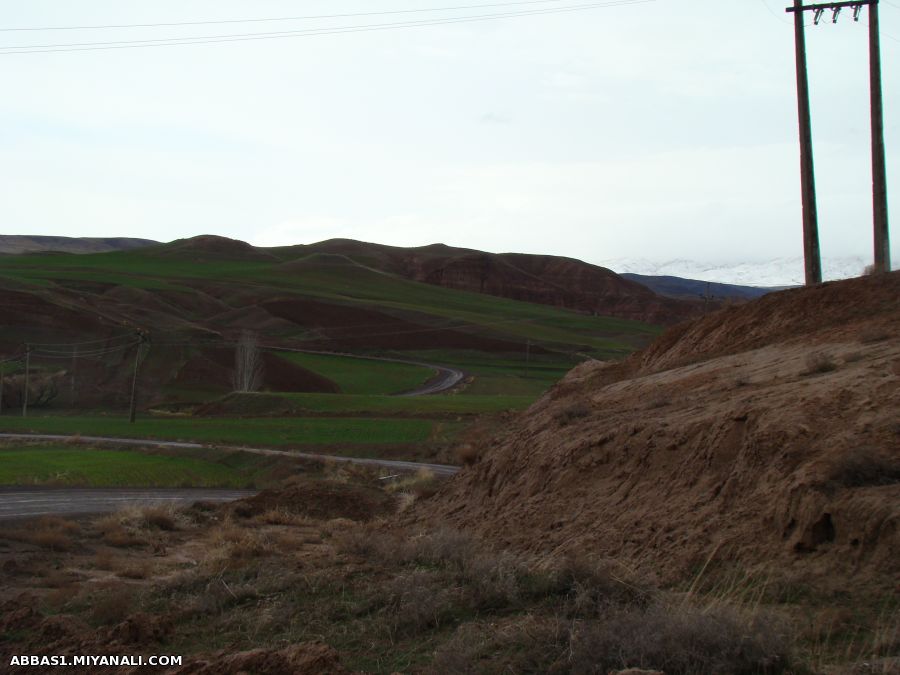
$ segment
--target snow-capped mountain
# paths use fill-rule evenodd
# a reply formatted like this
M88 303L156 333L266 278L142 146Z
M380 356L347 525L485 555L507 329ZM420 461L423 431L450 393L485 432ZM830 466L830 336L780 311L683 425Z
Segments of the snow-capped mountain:
M774 287L800 285L804 284L804 266L802 257L772 259L768 261L729 264L681 259L658 261L639 258L620 258L604 260L595 263L619 273L632 273L653 276L668 276L746 286ZM842 257L838 258L822 258L823 278L827 281L861 276L872 260L861 257ZM898 269L898 261L893 261L892 269Z

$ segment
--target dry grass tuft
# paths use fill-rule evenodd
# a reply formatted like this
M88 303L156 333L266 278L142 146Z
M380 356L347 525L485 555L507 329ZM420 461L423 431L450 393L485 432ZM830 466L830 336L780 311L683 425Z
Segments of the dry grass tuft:
M566 426L576 420L588 417L591 413L591 408L585 401L579 401L569 405L556 413L553 419L561 426Z
M142 511L142 517L147 526L165 531L174 531L177 529L176 514L176 509L170 505L161 505L144 508Z
M70 551L77 547L77 541L81 528L78 523L55 516L44 516L24 526L16 527L5 530L2 534L8 539L31 544L54 551Z
M294 527L302 527L309 526L315 521L307 516L292 512L286 508L277 507L264 512L254 517L253 521L260 524L275 525Z

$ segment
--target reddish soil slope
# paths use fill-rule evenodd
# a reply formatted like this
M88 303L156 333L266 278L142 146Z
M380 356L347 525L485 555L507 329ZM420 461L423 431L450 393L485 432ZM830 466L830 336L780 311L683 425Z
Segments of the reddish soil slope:
M660 296L640 284L625 279L607 269L569 258L540 255L516 254L496 254L467 249L454 248L439 244L415 248L400 248L349 240L335 239L304 247L295 247L295 253L317 252L344 256L367 266L414 280L440 286L577 310L598 315L613 316L661 324L671 324L700 314L703 308L699 303Z
M620 364L586 363L578 367L520 418L512 431L484 445L481 458L420 507L417 516L473 530L490 539L552 555L579 552L625 559L670 581L692 575L703 565L778 566L781 573L843 583L896 583L900 570L900 391L900 273L778 293L670 330L651 346Z

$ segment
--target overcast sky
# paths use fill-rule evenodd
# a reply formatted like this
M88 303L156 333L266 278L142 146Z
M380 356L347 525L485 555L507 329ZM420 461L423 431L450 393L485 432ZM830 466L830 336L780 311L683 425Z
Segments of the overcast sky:
M784 0L660 0L640 4L440 26L186 46L0 55L0 234L145 237L164 241L208 232L270 246L345 237L398 245L443 243L480 249L569 255L592 261L630 256L663 260L679 257L728 263L802 254L793 35ZM867 13L857 25L849 13L807 29L822 250L824 256L871 255L871 177L868 99ZM0 4L0 28L198 21L416 9L485 4L493 0L268 0L257 2L158 0L154 2L32 0ZM522 6L304 21L132 29L0 32L2 47L284 31L310 27L347 26L585 5L592 0L555 0ZM888 186L895 234L900 202L900 0L881 1Z

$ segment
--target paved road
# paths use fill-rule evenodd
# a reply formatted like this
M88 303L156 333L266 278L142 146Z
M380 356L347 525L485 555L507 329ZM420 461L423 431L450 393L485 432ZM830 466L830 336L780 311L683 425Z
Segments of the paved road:
M347 462L357 464L383 467L402 472L417 471L421 469L427 469L438 475L450 477L460 470L457 466L406 461L369 458L360 458L272 449L237 446L205 445L199 443L126 438L89 436L78 436L79 441L101 444L147 446L182 449L200 449L206 447L215 447L228 450L237 450L257 454L292 457L322 461ZM27 440L71 441L74 437L65 435L0 433L0 439Z
M165 504L189 504L198 501L210 501L219 502L230 501L254 495L257 491L204 489L142 489L40 488L0 487L0 521L50 515L74 515L115 511L127 506L147 506Z
M465 375L463 371L451 367L417 361L385 357L367 356L349 353L333 352L282 347L269 347L275 351L286 351L302 353L337 356L360 359L399 363L424 367L437 371L437 375L421 386L414 389L396 394L398 396L418 396L435 394L447 391L451 389L464 379Z

